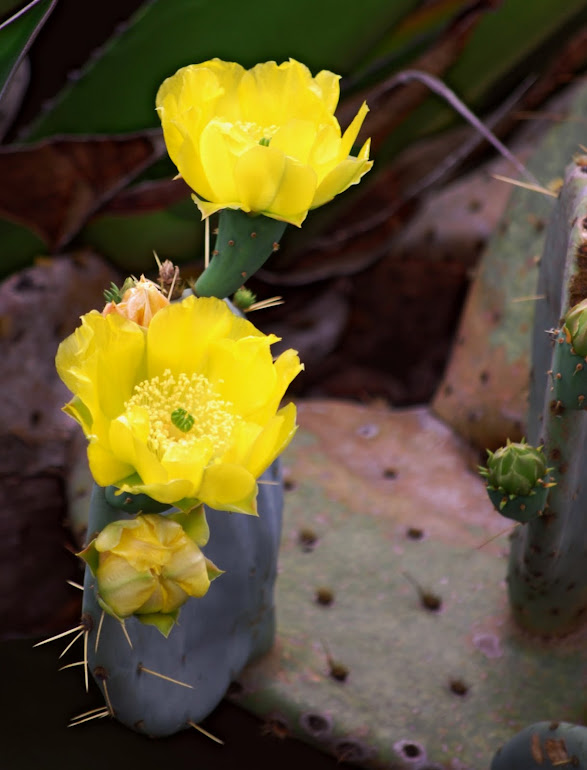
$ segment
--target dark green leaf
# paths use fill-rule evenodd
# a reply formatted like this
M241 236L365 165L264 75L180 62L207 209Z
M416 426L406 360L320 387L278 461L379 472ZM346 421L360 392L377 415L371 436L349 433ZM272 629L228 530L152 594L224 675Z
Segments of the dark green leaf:
M294 4L266 0L246 4L239 0L153 0L137 13L123 32L106 46L101 55L60 97L50 112L43 115L30 130L27 139L35 139L55 133L125 132L159 124L154 107L156 91L161 82L182 66L215 57L236 61L248 67L265 60L284 60L291 56L305 63L314 71L324 68L345 74L350 72L378 39L418 3L414 0L368 0L342 7L339 0L297 0Z
M19 11L0 25L0 98L1 98L12 75L26 54L37 34L56 4L57 0L33 0L29 5Z

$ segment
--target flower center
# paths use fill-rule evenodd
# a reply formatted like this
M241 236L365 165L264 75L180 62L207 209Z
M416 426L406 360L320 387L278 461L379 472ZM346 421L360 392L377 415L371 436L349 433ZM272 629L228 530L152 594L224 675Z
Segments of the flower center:
M272 138L278 130L279 126L274 124L267 126L262 125L249 121L235 121L234 125L254 141L267 146Z
M125 404L125 410L140 407L146 409L149 415L150 425L149 435L147 443L150 449L160 458L171 445L189 446L197 443L200 439L205 437L211 440L215 456L222 455L229 446L233 430L240 418L233 413L233 404L220 398L206 377L196 373L189 375L182 373L175 377L167 369L161 377L157 376L139 383L135 388L132 396Z

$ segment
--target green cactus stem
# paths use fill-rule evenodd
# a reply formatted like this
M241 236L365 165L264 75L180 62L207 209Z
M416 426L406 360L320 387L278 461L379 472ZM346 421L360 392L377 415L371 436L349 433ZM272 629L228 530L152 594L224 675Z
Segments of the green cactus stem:
M548 770L556 768L587 768L587 727L563 722L540 722L527 727L520 732L496 753L491 764L490 770Z
M508 587L512 609L517 622L530 633L546 636L562 636L580 627L587 619L587 582L585 578L585 566L587 555L587 486L584 482L587 472L587 424L577 396L560 390L555 393L549 372L561 383L572 378L575 364L560 371L559 360L563 343L557 341L552 351L552 335L544 331L558 327L560 318L587 296L587 180L582 164L578 161L570 166L548 228L538 284L538 295L544 298L536 304L533 349L533 373L528 424L529 442L543 445L547 462L553 466L556 485L550 490L545 514L533 519L513 533L508 575Z
M218 233L212 259L208 266L195 283L194 290L198 296L227 297L237 291L266 261L278 247L287 223L260 215L254 216L247 214L241 210L225 209L220 212Z
M498 512L505 517L524 523L543 513L549 489L555 483L549 475L553 468L547 468L546 460L541 447L535 448L524 441L511 443L508 439L507 444L494 452L488 451L487 467L480 467L479 472L486 479L489 498Z

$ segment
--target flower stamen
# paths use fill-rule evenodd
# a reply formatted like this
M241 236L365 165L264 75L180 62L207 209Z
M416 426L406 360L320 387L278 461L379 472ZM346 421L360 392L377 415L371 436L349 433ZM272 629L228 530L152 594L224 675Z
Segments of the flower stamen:
M125 404L126 413L138 407L147 411L149 419L149 433L147 445L160 459L172 445L192 446L204 438L211 442L214 456L221 456L229 446L234 428L241 418L234 414L234 408L231 403L220 398L209 381L204 375L197 373L189 375L182 373L176 377L166 369L162 377L156 376L142 382L135 387L132 397ZM185 406L177 407L178 402Z

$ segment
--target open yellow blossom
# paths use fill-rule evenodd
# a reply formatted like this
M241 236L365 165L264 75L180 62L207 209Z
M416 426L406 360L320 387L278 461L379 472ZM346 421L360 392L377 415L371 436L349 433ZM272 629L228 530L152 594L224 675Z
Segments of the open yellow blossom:
M196 201L204 218L223 208L241 209L246 212L258 213L300 226L310 209L321 206L360 180L373 164L369 159L369 139L365 142L356 157L349 155L368 110L365 102L343 135L334 113L339 99L339 76L324 70L313 77L306 66L292 59L279 65L271 60L246 70L238 64L215 59L185 67L163 82L157 94L156 103L169 155L183 178L196 194Z
M63 409L80 423L89 441L88 456L91 473L100 486L116 485L123 492L148 495L155 500L187 510L201 502L215 508L247 513L256 513L257 479L285 448L295 432L295 405L278 406L289 384L302 368L295 350L286 350L273 362L270 347L279 338L264 334L248 321L235 315L221 299L191 297L158 310L146 329L116 313L105 316L95 311L83 316L81 326L59 346L56 361L58 373L75 397Z

